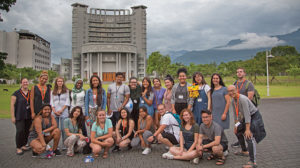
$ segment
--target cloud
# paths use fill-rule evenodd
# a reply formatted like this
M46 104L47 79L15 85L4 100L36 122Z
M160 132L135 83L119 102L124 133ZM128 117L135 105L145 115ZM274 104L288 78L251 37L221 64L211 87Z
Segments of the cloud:
M244 33L246 34L241 34L239 39L242 41L240 44L233 45L231 46L227 46L219 48L217 49L235 50L249 49L264 48L272 47L285 44L285 41L281 40L280 40L276 37L272 37L264 35L262 36L260 36L255 33Z
M5 22L0 22L0 30L13 31L14 28L21 29L27 29L39 35L49 41L51 45L52 62L59 63L60 57L71 58L72 32L72 9L71 4L76 2L86 4L91 8L114 9L130 9L130 7L138 5L143 5L147 6L147 50L148 55L155 51L160 51L163 53L180 50L202 50L224 45L230 40L240 38L243 33L246 37L244 47L251 47L255 44L255 40L260 42L259 45L264 45L263 41L268 45L272 45L279 42L272 38L264 40L267 36L288 33L300 27L300 0L232 0L228 1L220 0L138 0L52 0L18 0L8 13L5 12L1 14ZM251 32L257 35L252 37L247 32Z

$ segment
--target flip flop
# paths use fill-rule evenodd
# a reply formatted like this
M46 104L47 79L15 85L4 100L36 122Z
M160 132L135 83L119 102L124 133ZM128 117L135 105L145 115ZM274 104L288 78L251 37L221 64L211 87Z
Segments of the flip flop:
M216 163L216 165L223 165L225 162L225 157L221 157L220 159L219 157Z
M16 154L19 155L23 155L24 153L22 149L21 152L18 152L17 150Z
M207 160L212 160L216 157L212 154L209 154L211 155L207 157Z
M250 161L248 162L246 163L248 164L243 165L243 168L257 168L257 164Z
M105 159L108 157L108 153L106 152L104 152L102 158Z
M249 155L249 153L245 153L241 151L234 152L234 154L238 156L243 156L248 157Z

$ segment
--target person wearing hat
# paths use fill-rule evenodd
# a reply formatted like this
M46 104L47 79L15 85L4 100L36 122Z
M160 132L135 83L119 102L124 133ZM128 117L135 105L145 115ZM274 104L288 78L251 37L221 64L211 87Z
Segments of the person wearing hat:
M49 86L48 88L46 84L48 80L48 72L46 71L42 71L39 78L39 84L33 86L30 93L30 103L31 115L32 119L39 113L43 104L49 104L50 102L50 94L51 90Z
M32 149L32 153L33 153L32 157L36 157L40 154L44 153L46 150L47 145L52 139L54 140L53 145L53 150L55 155L61 155L60 151L57 149L60 138L60 131L57 127L57 124L55 119L53 115L51 115L51 105L49 104L43 104L39 113L38 113L33 121L32 129L30 133L29 134L28 140L30 145Z

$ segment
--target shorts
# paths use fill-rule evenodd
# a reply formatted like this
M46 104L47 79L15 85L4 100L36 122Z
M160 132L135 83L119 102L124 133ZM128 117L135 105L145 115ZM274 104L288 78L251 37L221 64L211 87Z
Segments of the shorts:
M220 144L223 148L223 152L227 150L228 148L228 142L220 142ZM213 141L206 139L202 141L202 144L205 145L210 143L213 142ZM211 151L213 149L211 148L206 148Z
M174 135L170 133L163 131L161 134L163 138L165 138L169 140L173 145L177 145L178 143L178 142Z

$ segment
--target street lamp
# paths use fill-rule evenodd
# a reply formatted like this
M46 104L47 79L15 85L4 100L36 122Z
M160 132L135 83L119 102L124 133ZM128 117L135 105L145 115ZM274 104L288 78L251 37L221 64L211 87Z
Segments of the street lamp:
M270 50L270 55L268 55L268 49L266 52L266 64L267 78L267 96L271 96L269 94L269 75L268 62L268 58L271 58L275 56L271 55L271 51Z

